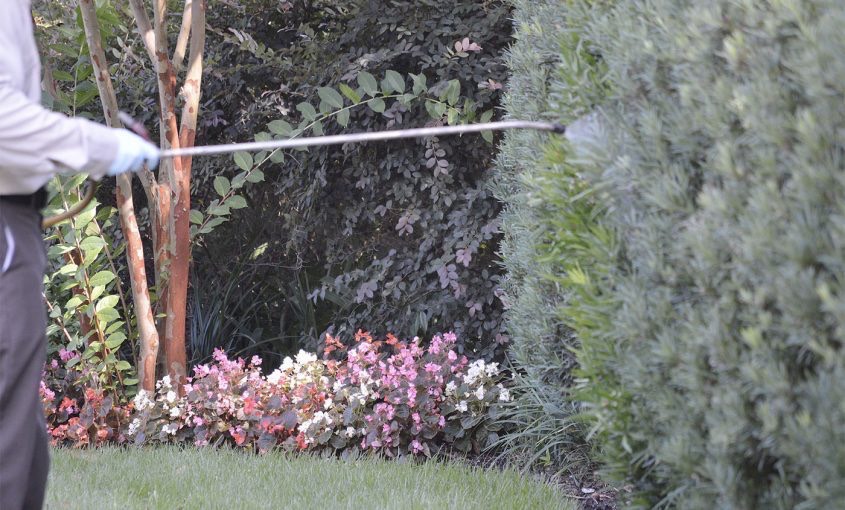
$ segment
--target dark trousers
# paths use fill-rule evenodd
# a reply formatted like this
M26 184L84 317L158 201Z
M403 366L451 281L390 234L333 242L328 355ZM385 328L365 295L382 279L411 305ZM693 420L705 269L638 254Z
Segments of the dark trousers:
M45 358L46 341L45 336L47 317L42 297L43 277L46 266L46 255L40 227L40 215L36 209L30 206L6 202L0 199L0 510L40 509L43 505L49 463L48 440L42 406L39 397L39 385Z

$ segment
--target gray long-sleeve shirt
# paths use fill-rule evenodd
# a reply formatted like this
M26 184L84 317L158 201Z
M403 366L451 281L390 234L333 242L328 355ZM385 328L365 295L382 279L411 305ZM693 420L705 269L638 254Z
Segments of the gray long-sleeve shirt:
M57 173L87 172L96 180L103 176L115 158L118 141L111 128L83 119L67 117L47 110L40 105L40 62L34 38L29 0L5 0L0 18L0 195L33 193Z

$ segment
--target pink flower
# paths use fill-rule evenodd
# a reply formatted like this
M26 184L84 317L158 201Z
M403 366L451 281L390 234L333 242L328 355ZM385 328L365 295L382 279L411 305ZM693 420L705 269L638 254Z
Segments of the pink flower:
M239 426L234 429L234 430L230 429L230 433L235 440L236 444L239 446L243 444L246 438L246 434L244 430Z
M415 454L423 451L423 447L421 443L418 440L414 439L411 444L413 454L414 453Z
M74 351L69 351L64 348L61 348L59 352L60 359L64 362L68 361L76 356L76 352Z
M435 363L427 363L425 366L425 371L432 374L437 373L441 370L441 366Z
M194 369L195 377L200 378L209 375L210 371L209 366L204 364L203 365L199 365L194 367Z
M443 345L443 341L439 335L435 335L433 338L429 347L429 352L432 354L439 354L440 350Z

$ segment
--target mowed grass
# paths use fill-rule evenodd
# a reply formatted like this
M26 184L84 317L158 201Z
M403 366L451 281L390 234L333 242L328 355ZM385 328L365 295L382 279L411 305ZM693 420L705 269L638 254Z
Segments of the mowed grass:
M355 509L547 509L572 510L576 507L553 487L511 471L491 471L440 462L402 463L374 459L342 460L275 454L259 456L230 450L168 448L79 450L53 449L46 506L47 510L70 509Z

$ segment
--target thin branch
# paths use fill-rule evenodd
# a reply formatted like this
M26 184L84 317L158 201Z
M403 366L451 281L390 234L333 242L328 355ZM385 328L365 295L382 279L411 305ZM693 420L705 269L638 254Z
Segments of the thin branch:
M197 126L197 122L201 89L205 40L205 22L206 0L197 0L192 2L193 11L192 16L192 25L190 43L190 58L184 85L182 89L182 95L184 103L181 119L180 134L180 147L193 147ZM190 171L191 163L190 158L183 158L182 163L186 170Z
M173 56L173 63L174 69L178 72L181 68L187 49L189 36L191 32L192 20L192 0L185 0L185 4L181 26Z
M157 60L155 56L155 35L149 18L143 0L129 0L136 22L137 27L140 34L149 57L155 69L157 69Z
M130 275L131 288L135 305L137 323L141 338L141 362L138 369L143 389L152 390L155 382L155 363L157 356L159 340L153 317L144 261L144 252L133 204L131 177L125 173L117 177L117 200L122 230L127 243L126 251ZM111 126L120 127L117 101L103 48L94 0L80 0L80 4L86 38L88 43L95 76L107 124Z

